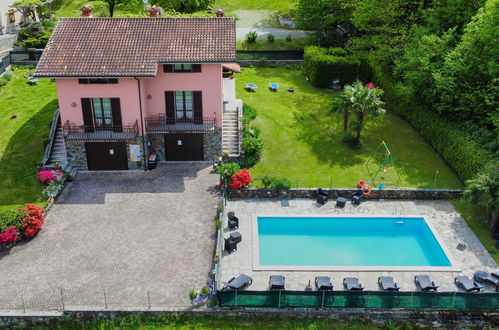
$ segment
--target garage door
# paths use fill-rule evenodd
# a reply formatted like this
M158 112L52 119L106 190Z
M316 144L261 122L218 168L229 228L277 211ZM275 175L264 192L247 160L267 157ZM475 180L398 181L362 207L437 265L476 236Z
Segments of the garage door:
M165 142L166 160L171 161L193 161L204 160L203 141L203 134L166 134L165 138Z
M87 142L85 144L88 168L90 170L128 170L126 143L122 142Z

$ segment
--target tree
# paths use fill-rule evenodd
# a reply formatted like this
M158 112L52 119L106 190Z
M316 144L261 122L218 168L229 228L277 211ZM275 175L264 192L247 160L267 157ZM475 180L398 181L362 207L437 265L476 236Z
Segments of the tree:
M296 20L299 28L311 31L315 31L315 35L323 46L338 46L338 29L341 28L349 30L351 26L350 20L353 7L351 1L345 0L299 0L292 14Z
M482 172L477 174L476 177L466 182L466 188L463 194L463 200L468 203L482 208L485 210L489 223L493 226L497 225L497 219L499 215L499 162L495 161L487 165Z
M484 5L485 0L431 0L425 8L422 17L425 25L430 29L431 33L439 34L447 31L450 29L455 29L461 35L465 26L476 13L478 9Z
M384 102L381 100L382 90L378 88L370 88L363 86L361 81L358 80L351 85L345 86L342 96L346 106L349 106L351 110L357 115L357 122L352 122L349 126L353 129L356 134L354 144L360 145L361 132L363 128L364 119L368 116L376 119L385 113Z
M342 116L343 122L343 132L346 133L348 129L350 111L351 113L352 109L352 108L349 103L348 103L342 98L335 98L333 102L334 102L332 109L332 113L340 114Z

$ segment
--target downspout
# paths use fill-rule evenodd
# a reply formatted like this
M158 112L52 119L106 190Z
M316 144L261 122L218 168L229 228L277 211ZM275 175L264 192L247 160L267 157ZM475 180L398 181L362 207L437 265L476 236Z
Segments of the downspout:
M146 146L145 137L143 113L141 97L141 91L140 82L139 78L135 77L135 80L136 78L138 84L139 104L140 115L141 125L142 142L143 146L143 159L144 171L147 171L148 164L148 160L146 156Z

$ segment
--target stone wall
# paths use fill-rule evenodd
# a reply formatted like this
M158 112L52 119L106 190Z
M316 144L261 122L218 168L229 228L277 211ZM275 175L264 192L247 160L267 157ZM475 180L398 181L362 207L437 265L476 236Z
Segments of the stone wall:
M222 154L222 128L215 127L213 131L206 132L204 135L204 161L213 161Z
M447 200L460 198L463 190L429 189L405 188L394 189L396 188L387 188L382 191L373 189L370 195L365 197L368 199L416 199L429 200L440 199ZM308 198L315 199L317 196L317 188L294 188L286 190L263 189L257 188L247 188L238 190L228 189L228 198ZM329 199L335 199L338 197L344 197L349 198L357 190L348 188L334 188L332 189L323 189L323 191L328 193Z

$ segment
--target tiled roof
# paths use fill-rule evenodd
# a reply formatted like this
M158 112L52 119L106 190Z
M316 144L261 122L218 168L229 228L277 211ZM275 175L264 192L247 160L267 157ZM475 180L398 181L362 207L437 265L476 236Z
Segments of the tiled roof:
M156 76L157 63L219 63L235 61L236 45L234 18L61 18L43 53L35 71L36 77L139 77Z

